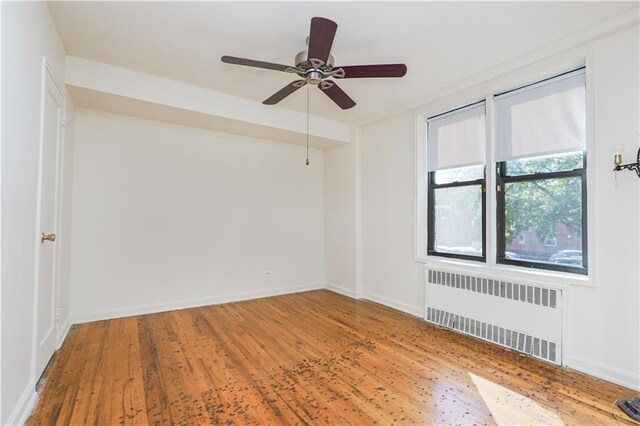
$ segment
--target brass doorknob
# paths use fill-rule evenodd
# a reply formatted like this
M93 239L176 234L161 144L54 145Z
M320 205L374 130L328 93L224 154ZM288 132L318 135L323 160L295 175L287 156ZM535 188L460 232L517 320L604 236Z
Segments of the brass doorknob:
M43 243L46 241L54 242L56 239L56 235L54 234L48 234L42 233L41 236L41 242Z

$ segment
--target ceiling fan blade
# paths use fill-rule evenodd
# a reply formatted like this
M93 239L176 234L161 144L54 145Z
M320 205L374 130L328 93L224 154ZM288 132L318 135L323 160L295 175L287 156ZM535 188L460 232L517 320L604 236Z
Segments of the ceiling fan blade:
M316 59L320 60L324 63L326 63L328 59L337 28L337 24L334 22L328 19L320 17L315 17L311 19L311 24L309 40L308 55L307 60Z
M280 90L264 101L263 100L263 104L268 105L274 105L276 104L300 88L307 84L305 80L296 80L284 87Z
M334 82L332 82L333 84L327 88L323 89L320 85L320 89L340 107L344 110L354 107L357 103L352 99Z
M344 78L373 78L396 77L402 77L407 73L407 68L405 64L380 64L376 65L359 65L335 67L332 69L336 70L340 67L344 72Z
M291 66L273 63L242 58L230 56L225 56L220 57L222 62L230 64L247 66L259 68L268 69L279 71L285 71L291 67Z

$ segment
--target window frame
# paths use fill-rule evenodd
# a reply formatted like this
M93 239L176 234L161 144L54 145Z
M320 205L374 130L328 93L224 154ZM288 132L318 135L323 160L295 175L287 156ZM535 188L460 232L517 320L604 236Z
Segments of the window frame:
M496 263L536 269L565 272L583 275L588 275L588 216L587 193L587 150L583 151L582 167L564 171L554 172L538 172L525 175L508 176L507 171L507 161L495 162L496 170ZM559 179L569 177L579 177L581 182L581 191L582 231L581 235L582 251L582 268L559 264L545 263L506 258L505 223L505 184L516 182L530 182L538 180L546 180Z
M479 179L464 181L457 181L440 184L435 184L435 173L438 171L432 171L428 172L427 183L427 204L428 208L427 217L427 255L476 261L482 262L486 262L487 256L487 246L486 242L487 226L487 220L486 213L487 209L486 190L486 163L483 172L483 178ZM455 188L476 186L480 184L481 198L482 246L482 256L475 256L435 251L435 190L447 188Z
M496 181L494 96L515 90L582 69L585 73L586 105L586 154L586 185L582 185L588 192L587 203L583 205L583 221L586 217L588 228L593 226L597 195L594 180L595 161L592 153L595 149L594 138L594 61L592 49L585 48L573 51L543 63L532 63L519 70L513 69L479 83L462 92L456 92L426 104L415 111L414 116L415 129L414 158L414 261L435 267L451 265L471 271L481 270L521 279L538 279L551 280L560 285L576 285L594 288L595 265L593 261L594 255L595 234L592 229L584 228L583 250L586 254L588 269L586 274L579 273L574 269L562 271L526 267L518 265L501 264L497 262L497 235L496 222L497 194L495 190ZM469 259L452 259L438 253L429 252L428 247L429 234L428 213L432 203L428 203L427 124L429 119L459 109L461 105L471 105L483 101L486 106L487 143L485 184L487 189L485 196L486 219L485 262L479 262L477 258Z

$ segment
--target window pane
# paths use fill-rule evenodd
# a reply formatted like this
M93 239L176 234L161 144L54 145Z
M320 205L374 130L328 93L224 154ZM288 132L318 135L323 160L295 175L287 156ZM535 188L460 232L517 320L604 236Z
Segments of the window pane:
M525 175L539 173L545 173L567 171L583 168L583 151L578 152L574 152L561 155L547 156L510 161L506 162L507 175L512 176Z
M434 184L443 184L455 182L459 182L472 181L484 178L484 165L476 166L469 167L440 170L434 172Z
M434 189L435 216L434 221L434 248L436 252L482 257L482 230L483 226L482 219L482 196L481 185L472 185L468 186Z
M581 178L577 177L561 178L509 183L505 184L505 258L531 262L548 263L573 267L583 267L582 249L582 196Z

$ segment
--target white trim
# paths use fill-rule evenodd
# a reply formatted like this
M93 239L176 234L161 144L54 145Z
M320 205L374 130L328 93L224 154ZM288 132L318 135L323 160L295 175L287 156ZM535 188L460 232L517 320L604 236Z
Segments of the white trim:
M41 248L38 242L38 237L41 227L41 217L43 166L44 128L44 115L45 99L47 87L47 69L48 67L46 57L43 56L41 60L42 67L41 72L40 111L39 123L40 127L38 137L38 173L36 195L36 219L34 233L35 248L34 259L34 276L33 287L32 310L32 324L31 337L32 343L31 347L30 374L32 383L36 381L35 377L37 353L37 326L38 296L40 260L40 252Z
M427 260L422 262L428 267L433 268L455 268L456 272L461 272L497 276L504 279L533 281L546 283L561 288L568 286L574 285L586 287L596 287L590 283L587 276L556 271L552 271L509 265L484 263L462 259L457 259L433 256L429 256Z
M355 165L356 169L355 174L355 259L355 276L356 298L363 298L364 291L363 272L362 261L363 257L362 244L363 238L362 215L363 208L362 207L362 157L361 153L362 141L362 137L361 128L357 127L355 130Z
M330 291L349 297L354 299L358 299L356 291L340 285L330 283L326 283L325 288Z
M324 283L314 283L302 285L264 290L231 293L223 295L206 297L195 299L189 299L175 302L159 303L106 310L97 312L87 312L72 315L71 320L71 324L76 324L140 315L156 313L212 305L256 299L287 294L316 290L325 288Z
M488 93L485 98L486 111L486 156L487 162L485 165L485 219L489 224L485 223L486 234L485 235L485 264L490 268L497 266L497 194L496 189L497 173L495 159L495 109L492 94Z
M65 323L61 323L61 319L63 314L61 310L61 284L63 280L62 272L63 268L62 261L65 255L64 250L64 244L70 231L65 236L64 221L64 199L65 195L64 191L65 159L68 117L67 96L66 91L62 90L54 75L52 75L53 80L59 87L63 96L62 103L63 110L62 125L57 155L58 155L57 185L56 210L55 214L56 220L56 232L58 244L56 253L55 264L55 305L55 326L57 343L56 348L59 349L66 335L70 326L69 317L66 318ZM63 340L59 340L62 335Z
M414 113L415 128L414 145L414 228L414 260L420 262L427 261L427 188L426 175L427 171L426 162L426 134L427 128L425 115Z
M596 287L595 277L597 276L595 257L597 236L596 215L596 205L597 196L595 176L597 167L595 157L596 149L595 138L595 93L596 89L595 80L595 68L594 49L592 45L587 50L585 54L585 76L586 98L586 151L587 155L586 174L587 208L587 262L589 280L586 284L592 287Z
M430 263L425 264L425 284L429 268L430 269L436 269L442 271L461 274L477 276L483 278L525 282L528 284L546 288L553 289L563 292L567 287L552 280L542 278L538 276L531 276L506 274L498 269L488 268L477 268L473 269L465 268L461 268L457 265L444 263L435 264L428 262Z
M35 390L36 383L33 379L26 387L17 402L12 412L7 419L6 425L22 425L26 423L26 421L34 408L38 398L38 394Z
M379 295L368 292L365 292L364 299L366 299L383 305L391 308L397 310L410 314L420 318L424 318L424 306L418 306L399 301L394 299Z
M59 329L57 335L57 349L60 349L66 338L70 330L72 325L71 321L69 317L67 317L67 318L63 324Z
M37 365L39 343L38 338L38 329L39 297L40 263L41 245L40 240L42 212L43 167L44 155L44 124L45 104L47 96L47 90L51 89L48 84L49 77L59 94L63 117L66 113L66 95L44 55L41 60L42 67L41 76L41 89L40 112L39 150L36 213L35 234L35 252L33 294L31 369L30 373L32 381L38 380ZM54 207L53 218L54 228L53 232L59 234L62 222L62 202L61 198L62 192L62 155L64 147L65 130L61 122L55 152L56 158ZM59 241L54 248L52 281L53 289L52 293L53 305L56 310L59 303L58 293L60 274L60 245ZM54 319L54 329L57 335L58 329L58 321Z
M640 391L640 378L634 376L627 371L583 358L579 356L566 355L566 366L571 369L593 376L636 391Z

